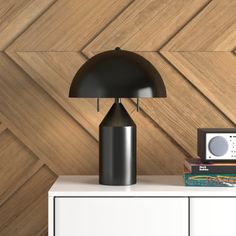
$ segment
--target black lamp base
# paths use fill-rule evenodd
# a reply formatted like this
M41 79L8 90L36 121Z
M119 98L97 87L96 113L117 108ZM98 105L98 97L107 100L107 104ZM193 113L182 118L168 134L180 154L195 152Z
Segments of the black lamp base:
M99 127L99 183L105 185L131 185L136 183L136 126L134 122L131 118L128 113L120 102L120 99L116 99L116 101L111 108L104 119L101 123Z

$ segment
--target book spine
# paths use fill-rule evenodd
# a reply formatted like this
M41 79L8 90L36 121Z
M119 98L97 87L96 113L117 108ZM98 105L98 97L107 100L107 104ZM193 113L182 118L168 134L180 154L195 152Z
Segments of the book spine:
M219 187L235 187L236 185L236 174L230 175L225 175L227 174L222 175L214 174L206 174L198 175L186 173L185 175L184 173L184 182L186 186L200 186Z
M189 168L188 166L189 171L194 174L236 174L236 166L223 166L205 165L193 165Z

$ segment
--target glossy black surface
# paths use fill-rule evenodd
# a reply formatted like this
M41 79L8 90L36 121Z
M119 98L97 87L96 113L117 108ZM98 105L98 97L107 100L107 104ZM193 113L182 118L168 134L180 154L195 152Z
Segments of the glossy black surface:
M101 123L99 127L99 183L106 185L130 185L136 183L136 126L135 124L124 107L120 102L120 100L116 100L116 101L111 108Z
M162 97L166 97L166 90L162 79L156 68L151 63L141 56L133 52L122 50L111 50L96 55L83 64L76 74L72 82L70 89L69 96L72 97L97 98L110 98L119 97L123 98Z

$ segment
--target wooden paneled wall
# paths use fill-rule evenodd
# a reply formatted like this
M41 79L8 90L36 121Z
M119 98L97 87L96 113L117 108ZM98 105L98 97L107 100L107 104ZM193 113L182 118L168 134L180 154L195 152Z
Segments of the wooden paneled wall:
M236 0L97 0L0 0L0 213L0 236L32 236L47 235L47 191L58 175L79 174L98 174L98 126L111 104L111 100L102 100L100 113L96 113L96 101L92 99L68 99L69 86L74 74L84 61L98 52L119 47L140 53L154 64L162 76L167 88L168 97L164 99L141 99L141 111L136 113L134 101L128 99L124 101L126 107L136 122L138 129L138 174L181 174L183 169L183 161L186 156L196 157L196 128L201 127L234 127L236 122Z

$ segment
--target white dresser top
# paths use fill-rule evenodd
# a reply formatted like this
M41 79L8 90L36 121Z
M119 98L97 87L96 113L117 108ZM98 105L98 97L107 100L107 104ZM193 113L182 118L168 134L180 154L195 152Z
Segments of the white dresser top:
M98 176L59 176L58 178L49 191L49 196L136 196L134 197L143 196L186 196L236 196L236 187L188 187L184 186L183 177L181 176L138 176L137 180L137 184L129 186L110 186L102 185L98 184Z

